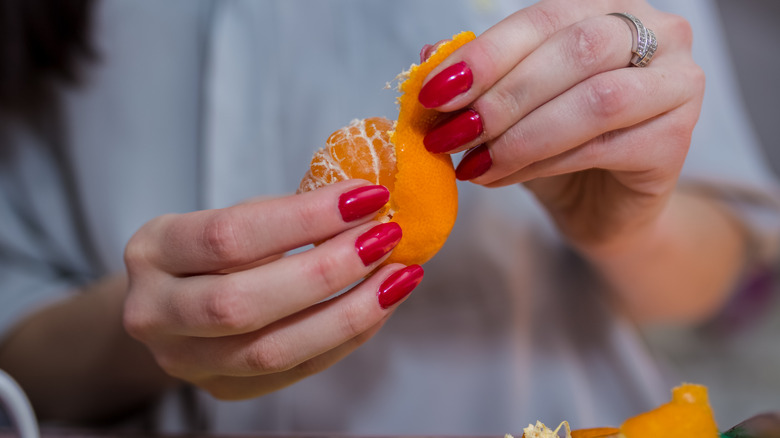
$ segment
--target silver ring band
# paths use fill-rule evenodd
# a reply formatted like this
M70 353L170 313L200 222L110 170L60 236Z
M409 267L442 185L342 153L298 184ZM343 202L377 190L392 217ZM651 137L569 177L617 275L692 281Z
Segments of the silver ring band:
M654 32L650 29L644 26L638 18L628 13L611 13L608 14L622 18L629 23L629 25L635 33L632 43L632 51L633 55L630 61L632 65L639 67L644 67L648 65L652 59L657 49L658 44Z

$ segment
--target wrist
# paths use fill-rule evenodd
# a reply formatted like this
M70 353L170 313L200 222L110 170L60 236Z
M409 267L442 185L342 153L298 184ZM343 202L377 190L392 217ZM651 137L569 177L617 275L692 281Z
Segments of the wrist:
M625 261L641 255L645 256L653 252L655 248L665 244L673 233L672 229L674 222L673 213L668 201L656 211L641 218L636 218L618 225L613 226L597 235L584 233L581 237L569 237L569 244L585 258L596 264L607 263L614 261Z

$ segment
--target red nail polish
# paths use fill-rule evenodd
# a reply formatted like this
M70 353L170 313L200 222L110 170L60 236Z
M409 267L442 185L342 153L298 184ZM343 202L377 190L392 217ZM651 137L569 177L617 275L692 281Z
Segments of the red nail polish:
M456 115L435 127L424 138L423 143L427 150L432 153L440 153L447 152L455 148L475 139L481 135L483 131L483 127L480 115L474 109L469 109Z
M402 229L397 223L389 222L375 226L357 238L355 245L359 256L366 267L380 259L397 245L402 236Z
M473 77L470 69L465 62L459 62L448 67L439 73L426 83L421 90L418 97L418 101L426 108L434 108L449 102L452 98L469 90L473 83Z
M357 188L342 194L339 198L338 207L342 217L345 222L349 222L366 216L377 211L389 201L389 191L386 187L379 185L371 185Z
M485 173L492 166L492 160L489 149L487 148L486 144L481 144L465 153L456 169L456 178L459 180L471 180Z
M422 280L424 273L423 268L418 265L410 265L390 275L380 286L378 292L378 300L380 305L383 309L387 309L408 295Z

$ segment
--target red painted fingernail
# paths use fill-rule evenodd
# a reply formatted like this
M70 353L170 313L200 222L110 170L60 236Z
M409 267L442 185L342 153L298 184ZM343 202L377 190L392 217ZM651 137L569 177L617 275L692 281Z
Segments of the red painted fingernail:
M475 139L481 135L483 131L483 127L480 115L474 109L469 109L456 115L435 127L424 138L423 143L427 150L432 153L441 153L449 151L455 148Z
M378 300L380 305L383 309L387 309L408 295L422 280L424 273L423 268L418 265L410 265L390 275L380 286L378 292Z
M473 76L471 71L465 62L459 62L448 67L439 73L426 83L421 90L418 97L419 102L426 108L434 108L449 102L452 98L469 90L473 83Z
M485 173L492 166L492 160L489 149L487 148L486 144L481 144L465 153L456 169L456 178L459 180L471 180Z
M342 217L345 222L349 222L366 216L377 211L386 204L389 199L389 191L386 187L379 185L370 185L357 188L342 194L339 198L338 207Z
M380 259L394 248L398 243L402 236L402 229L397 223L389 222L375 226L357 238L355 245L359 256L366 267Z

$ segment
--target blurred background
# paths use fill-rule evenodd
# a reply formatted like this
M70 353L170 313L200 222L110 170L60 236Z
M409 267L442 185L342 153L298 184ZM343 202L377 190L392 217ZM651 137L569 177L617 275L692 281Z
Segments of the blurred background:
M734 65L750 115L760 138L766 150L770 163L776 173L780 173L780 100L780 38L780 0L717 0L727 34Z
M729 427L761 411L780 411L780 260L776 266L769 267L771 275L763 277L754 286L754 307L747 312L753 317L747 320L727 320L725 324L693 331L671 330L650 333L648 339L651 345L669 358L668 367L689 381L707 385L710 390L710 400L720 427ZM768 165L780 176L780 83L780 0L717 0L725 30L735 72L740 85L745 105L764 149Z

